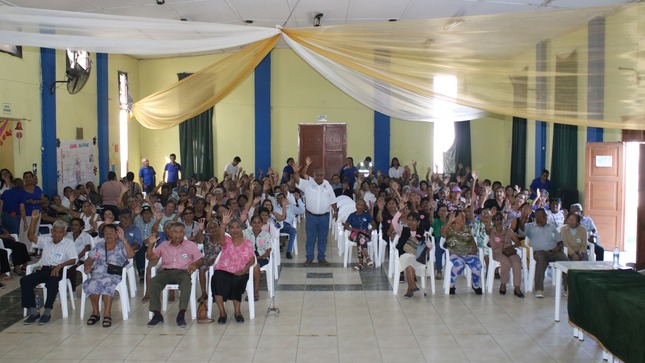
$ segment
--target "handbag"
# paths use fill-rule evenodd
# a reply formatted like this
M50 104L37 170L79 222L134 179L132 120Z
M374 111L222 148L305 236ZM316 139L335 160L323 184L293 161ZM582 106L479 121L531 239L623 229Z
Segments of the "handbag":
M106 261L107 267L107 273L113 275L122 275L123 269L127 263L127 262L122 266L111 264L108 261L108 252L106 243L104 244L105 250Z
M502 250L503 255L509 257L517 254L516 248L511 245L504 248Z
M416 254L416 261L422 264L426 264L427 260L428 252L427 254L428 250L427 246L425 242L421 242L417 245Z

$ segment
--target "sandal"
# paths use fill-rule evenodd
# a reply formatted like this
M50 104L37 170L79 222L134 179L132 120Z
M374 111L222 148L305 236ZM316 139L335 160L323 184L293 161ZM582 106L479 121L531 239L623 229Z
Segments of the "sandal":
M103 318L102 326L105 328L111 327L112 323L112 321L111 317L107 317L107 316Z
M359 263L352 268L357 271L361 271L363 269L363 265Z
M88 325L92 325L96 324L97 321L100 320L100 316L98 315L94 315L94 314L90 316L86 323Z
M368 267L372 267L374 266L374 262L369 258L367 260L367 265Z

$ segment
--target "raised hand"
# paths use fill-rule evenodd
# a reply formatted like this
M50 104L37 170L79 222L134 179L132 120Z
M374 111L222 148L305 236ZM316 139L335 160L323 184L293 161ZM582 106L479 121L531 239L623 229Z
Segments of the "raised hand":
M384 210L385 204L386 206L385 199L383 197L379 197L377 200L377 205L380 211Z
M472 170L471 173L471 175L474 180L478 180L478 176L479 176L477 172L474 170Z
M226 210L226 211L222 213L222 226L226 227L225 226L231 221L233 215L232 211L228 210Z
M307 166L310 166L312 163L313 162L311 157L307 156L305 162Z
M182 204L178 204L177 209L178 213L181 214L182 214L185 209L185 206Z
M36 219L39 218L40 214L40 211L35 209L34 209L31 214L32 219Z
M125 234L123 228L119 227L117 227L117 235L118 239L122 241L124 243L126 243Z

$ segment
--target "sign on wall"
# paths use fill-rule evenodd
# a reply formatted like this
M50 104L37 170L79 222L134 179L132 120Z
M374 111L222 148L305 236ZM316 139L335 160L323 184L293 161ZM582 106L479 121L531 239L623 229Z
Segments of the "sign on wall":
M96 147L92 140L61 140L57 149L57 164L58 186L58 191L61 195L64 187L69 186L74 188L79 184L84 184L89 181L95 182L96 178L97 168L95 163Z

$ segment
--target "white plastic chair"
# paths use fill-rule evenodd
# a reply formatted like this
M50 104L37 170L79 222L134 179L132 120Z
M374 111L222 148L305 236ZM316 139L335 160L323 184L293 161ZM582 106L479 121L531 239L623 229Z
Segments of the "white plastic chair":
M67 277L68 269L72 266L64 266L62 273L62 277L59 283L59 290L60 302L62 313L63 318L67 318L69 315L67 299L69 298L72 307L75 311L75 304L73 292L72 285L70 281ZM34 270L42 266L39 260L37 263L28 265L26 269L26 273L27 275L31 274ZM43 293L43 304L47 297L47 290L44 283L40 283L35 287L42 289ZM23 311L23 315L27 316L28 309L24 307Z
M353 249L357 246L357 242L351 241L349 237L350 231L345 230L342 236L343 242L344 254L343 264L344 268L347 268L350 260L352 259ZM369 257L374 261L378 261L378 250L377 246L378 240L378 235L375 230L371 230L371 239L367 244Z
M279 277L279 267L281 264L280 243L280 234L278 229L271 223L269 223L269 227L270 231L272 248L272 255L269 263L273 265L273 276L276 281ZM277 253L273 254L273 253L277 248Z
M492 248L488 247L484 247L488 250L489 262L487 268L486 281L487 293L492 294L493 290L495 269L502 264L498 261L493 259L493 253ZM525 257L525 248L517 246L516 249L517 253L521 260L522 270L522 280L526 289L528 286L528 270L527 261ZM511 269L509 282L513 287L513 274L518 272ZM484 245L487 246L489 239L487 235L484 241Z
M346 220L350 214L356 211L355 204L347 204L339 209L336 223L335 236L337 242L338 254L340 256L342 256L344 252L344 243L345 241L343 236L344 228L343 224Z
M191 275L191 287L189 303L190 308L191 312L191 317L194 321L197 317L197 308L196 289L198 273L198 270L195 270ZM162 292L162 311L167 311L168 307L168 291L175 290L180 292L178 284L167 284ZM156 275L157 266L153 266L151 269L151 276L153 279ZM153 314L152 312L149 312L149 317L152 318ZM161 263L161 257L158 262Z
M0 249L2 249L6 251L7 253L7 258L10 266L14 265L12 263L11 257L12 253L12 249L8 248L5 247L2 239L0 239ZM11 274L11 272L10 271L5 274L8 276L12 275Z
M534 248L530 245L530 241L528 237L525 237L525 245L528 250L529 275L528 279L529 279L527 287L527 292L531 292L534 290L535 286L536 262L534 258ZM555 271L554 262L550 262L545 270L545 276L548 276L548 270L550 267L552 271ZM556 286L555 285L555 278L551 278L552 285ZM553 276L553 274L550 275Z
M447 295L449 293L450 285L450 280L451 272L453 264L450 260L450 254L448 250L444 245L445 241L445 237L441 237L440 242L440 248L444 250L443 279L443 283L444 291ZM486 289L486 278L485 277L486 267L483 250L482 248L478 248L478 257L482 265L481 275L480 280L480 287L484 292ZM466 264L465 269L463 274L467 282L467 286L470 287L472 286L472 272L469 266Z
M128 291L127 284L127 273L124 267L122 274L122 279L116 287L116 291L119 293L119 297L121 306L123 321L128 320L130 308ZM85 312L86 300L88 295L83 291L81 291L80 316L81 320L85 320ZM82 281L85 282L89 277L84 271L82 264L77 271L81 273ZM99 295L99 306L103 305Z
M249 276L248 281L246 286L246 290L247 296L249 296L248 302L249 312L249 318L254 320L255 316L255 304L254 299L250 297L254 295L254 285L253 281L254 275L254 268L257 263L257 258L254 264L250 267L249 272ZM220 254L213 265L209 268L208 279L208 303L207 301L208 309L208 319L212 318L212 308L214 300L214 293L211 288L211 282L214 275L215 267L218 264L221 254ZM269 277L267 274L267 283L269 287ZM270 290L271 297L274 296L272 291ZM273 289L273 283L270 288Z
M435 258L434 247L434 243L432 237L432 232L426 232L425 236L426 244L429 247L427 264L423 264L416 262L414 266L415 274L420 277L421 289L426 297L427 294L427 279L430 278L432 296L436 293L434 263ZM398 293L400 269L400 264L398 256L398 251L394 247L394 252L390 256L390 258L393 262L393 280L392 278L393 293L396 297ZM398 234L390 245L396 246L399 240Z

